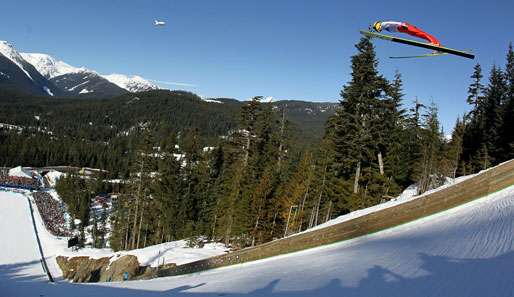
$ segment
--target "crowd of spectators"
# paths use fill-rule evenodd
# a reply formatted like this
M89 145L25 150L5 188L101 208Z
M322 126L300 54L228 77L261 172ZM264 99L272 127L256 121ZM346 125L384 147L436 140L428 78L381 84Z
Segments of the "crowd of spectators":
M8 171L9 170L0 170L0 186L15 187L23 188L28 189L38 189L39 187L38 182L36 178L30 178L13 176L9 176Z
M65 225L64 212L64 207L62 203L56 200L49 194L45 192L34 192L33 196L39 211L43 219L44 223L46 227L53 235L60 236L65 236L69 235L69 232Z

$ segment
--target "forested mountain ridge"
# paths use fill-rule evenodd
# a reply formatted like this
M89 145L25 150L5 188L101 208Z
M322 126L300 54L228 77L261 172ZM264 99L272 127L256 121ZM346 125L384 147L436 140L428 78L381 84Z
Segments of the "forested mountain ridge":
M24 146L33 153L22 154L12 151L0 157L0 164L13 166L21 164L34 166L49 165L69 165L99 167L104 169L118 171L117 162L111 166L97 160L91 162L90 157L84 159L80 157L65 157L73 152L82 151L86 154L99 150L106 151L103 155L111 148L121 145L121 151L129 151L128 144L133 138L138 138L138 130L144 125L155 131L157 139L164 139L168 134L194 130L200 135L202 145L215 145L219 137L226 135L239 127L240 109L245 103L234 99L218 98L211 100L204 100L192 93L180 91L154 90L135 94L129 93L111 99L98 99L39 97L30 96L0 89L0 123L18 126L25 135L11 135L10 142L16 138L21 142L31 142L40 143L36 157L36 147ZM335 103L315 103L296 101L287 105L284 118L294 126L291 137L296 139L300 146L307 145L322 138L325 119L334 112ZM285 100L273 103L275 112L281 113ZM122 156L118 155L108 159L118 159L121 163ZM38 140L28 139L27 135ZM77 146L77 149L65 149Z
M134 94L130 93L109 99L99 99L95 100L75 98L58 98L36 97L0 90L0 123L24 126L44 126L58 134L78 130L89 135L88 139L106 139L120 133L126 132L131 128L141 123L150 122L162 129L172 125L176 132L185 127L197 127L202 135L213 137L223 135L237 126L239 119L239 111L245 102L227 98L217 98L209 102L192 93L180 91L156 90ZM298 126L297 128L308 133L306 141L310 139L320 139L323 133L325 123L327 118L335 112L336 103L324 103L297 101L278 101L271 104L277 109L285 109L286 119ZM95 133L86 133L91 129Z

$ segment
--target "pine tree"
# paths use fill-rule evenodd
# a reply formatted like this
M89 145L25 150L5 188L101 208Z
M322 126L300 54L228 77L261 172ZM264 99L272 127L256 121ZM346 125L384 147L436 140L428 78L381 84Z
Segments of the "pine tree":
M241 124L243 128L243 133L245 136L243 144L245 151L243 161L243 165L247 166L250 155L254 148L253 146L256 133L257 118L261 108L260 100L262 100L262 96L256 96L249 102L242 107L241 116Z
M129 247L132 249L139 248L141 241L141 232L145 216L145 211L147 211L148 202L152 189L152 177L151 173L154 169L154 163L153 140L151 132L149 129L143 129L143 136L138 147L134 152L134 160L128 195L131 202L129 204L132 209L133 207L133 218L131 234L131 241Z
M443 181L444 177L441 166L441 158L443 150L443 137L440 129L437 108L433 102L424 116L423 128L421 131L421 153L420 157L417 161L415 167L418 186L418 194L423 193L430 189L441 185Z
M199 161L195 169L195 173L198 184L196 185L195 202L196 202L194 207L198 210L195 211L194 223L195 227L194 232L195 236L205 235L209 234L210 227L212 224L212 216L216 203L216 191L215 186L220 176L220 172L223 160L215 159L222 157L215 154L219 153L214 150L214 154L210 152L203 152Z
M238 130L231 133L226 139L224 144L220 147L222 156L217 156L223 160L219 171L219 175L216 181L216 189L213 191L216 196L216 202L213 209L212 230L212 238L221 240L228 246L231 242L236 233L242 234L238 224L238 215L246 210L241 210L242 206L241 201L241 195L243 188L243 176L247 166L249 153L246 144L248 139L247 130Z
M378 64L373 46L369 39L363 37L356 46L358 53L352 57L352 81L342 89L340 107L336 114L337 119L334 136L335 152L336 161L339 166L339 175L347 179L353 176L354 182L353 190L355 194L359 193L361 173L361 168L370 167L381 150L384 140L382 127L383 121L384 107L381 101L387 87L387 81L378 74L377 68Z
M477 63L474 67L474 71L471 77L472 81L468 89L468 94L467 103L473 106L473 114L477 115L480 114L480 107L482 106L484 98L483 99L484 87L481 82L482 78L483 78L481 66Z
M388 134L386 145L385 170L388 181L385 195L389 196L398 193L402 187L408 186L408 170L409 163L407 151L408 143L407 134L405 130L406 120L406 112L403 108L401 102L403 98L402 87L403 83L399 72L396 71L394 81L389 85L387 104L388 113L385 119L390 122L387 128Z
M443 175L454 178L459 175L459 176L465 174L465 172L459 172L459 167L462 161L463 141L464 134L465 130L465 123L458 118L455 125L452 135L451 140L446 145L444 156Z
M422 135L421 115L425 107L417 98L414 102L414 106L409 109L409 113L406 119L406 129L405 131L407 140L405 141L407 142L406 149L407 147L408 173L407 184L411 184L417 182L418 179L416 169L417 171L417 164L422 157L422 145L421 141Z
M296 232L301 228L305 214L305 206L307 197L311 188L314 176L311 157L311 152L304 152L302 157L293 174L289 178L285 184L280 197L281 218L286 222L284 234L285 235ZM291 217L291 213L294 209L293 217Z
M198 131L195 129L186 131L184 135L181 147L185 153L185 157L184 159L185 165L182 171L183 192L178 211L178 217L182 226L188 226L187 230L192 232L188 232L182 233L181 237L189 237L194 235L203 199L202 179L206 174L205 161L202 155L202 149L200 143Z
M251 246L254 246L256 242L261 242L262 236L261 232L262 226L266 224L266 214L268 203L273 190L273 167L270 166L265 169L260 178L258 183L256 184L252 193L251 202L251 212L252 222L253 226L251 232Z
M504 75L500 68L493 65L490 76L484 100L484 124L483 129L485 146L493 164L495 164L502 159L500 147L500 128L502 125L502 108L505 99L506 87Z
M78 226L82 229L88 224L89 218L91 194L87 187L85 180L75 174L69 174L69 175L58 180L56 187L56 191L66 204L73 219L77 219L81 221L80 226Z
M234 234L240 233L236 225L237 213L236 209L241 196L241 186L243 162L237 161L227 166L224 171L223 178L220 185L220 191L221 197L219 198L219 204L217 208L217 216L218 214L217 224L215 228L215 234L222 239L228 247Z
M464 117L463 121L465 126L462 140L463 144L462 159L464 163L463 167L470 167L472 172L482 169L482 163L479 159L479 151L483 150L485 146L485 136L484 132L485 122L485 87L481 84L482 72L480 65L476 64L474 68L474 71L471 77L472 81L468 89L468 97L467 102L473 105L472 111Z
M505 98L505 102L502 114L502 126L500 132L500 156L498 162L505 161L514 158L514 84L514 53L512 43L510 43L508 48L507 59L505 70L506 89Z
M156 241L159 243L172 240L179 239L178 232L183 227L180 223L178 216L178 211L182 192L180 178L181 180L180 171L181 167L180 162L176 157L175 140L175 135L171 135L161 151L163 157L160 162L159 167L159 173L155 185L155 206L158 211L157 217L160 219L158 228Z

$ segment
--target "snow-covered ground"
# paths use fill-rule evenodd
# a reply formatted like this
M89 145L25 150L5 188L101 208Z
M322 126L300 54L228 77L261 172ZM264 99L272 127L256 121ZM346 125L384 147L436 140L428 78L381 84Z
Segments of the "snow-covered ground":
M112 261L126 254L135 255L138 259L141 265L148 265L157 266L164 263L175 263L179 265L214 256L224 254L227 250L222 244L212 243L207 244L202 248L193 248L187 247L187 242L184 240L169 242L137 250L114 252L110 248L96 249L88 247L75 252L67 247L67 238L54 236L44 228L43 222L36 206L33 204L35 215L36 224L50 271L53 276L61 277L62 273L57 264L55 258L60 255L65 256L88 256L92 258L112 257ZM23 226L24 229L33 230L27 199L28 191L19 190L15 193L7 190L3 192L0 187L0 215L2 218L0 228L0 234L4 235L4 228L15 231L18 226ZM30 247L36 242L32 231L31 235L18 238L13 236L7 237L14 239L12 242L25 247ZM50 195L55 199L59 200L55 191L49 191ZM19 221L20 216L25 216L29 223L27 228L27 220ZM10 209L12 207L16 208L13 218ZM0 256L0 265L10 262L4 262ZM15 253L15 250L10 250L10 253ZM3 245L0 242L0 251ZM4 204L9 207L3 208Z
M450 210L384 231L327 246L253 262L188 275L130 282L87 284L73 284L63 281L53 284L46 283L38 260L37 249L30 230L30 219L25 215L26 202L22 195L0 192L0 232L3 236L0 247L0 291L2 296L184 296L192 297L221 296L438 296L513 296L514 292L514 186Z
M56 185L58 180L62 177L66 175L64 173L51 169L45 176L45 177L48 182L48 184L51 188L55 188Z
M175 263L179 265L214 256L224 254L227 249L222 243L206 243L203 248L191 248L187 247L187 242L184 240L169 242L140 249L115 253L113 258L110 260L112 261L126 254L137 255L139 262L143 265L149 265L156 267L165 263Z

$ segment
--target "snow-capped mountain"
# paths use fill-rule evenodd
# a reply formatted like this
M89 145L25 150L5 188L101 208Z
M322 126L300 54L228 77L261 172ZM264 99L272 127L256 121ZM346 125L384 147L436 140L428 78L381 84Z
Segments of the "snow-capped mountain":
M40 73L48 79L51 79L58 76L70 73L76 73L86 71L88 70L84 68L77 68L70 65L62 61L56 59L46 54L36 53L20 53L23 58L28 62L34 66Z
M74 96L91 97L104 98L116 96L126 93L128 91L112 83L95 72L86 70L85 71L73 72L54 77L50 81L63 91L66 96Z
M139 92L158 89L158 87L142 77L136 75L132 76L128 76L121 74L102 75L93 70L90 70L83 67L78 68L47 54L39 53L18 53L12 45L4 41L0 41L0 87L14 89L34 95L69 96L109 97L123 94L127 92Z
M114 96L122 94L127 91L132 92L138 92L156 89L158 87L139 76L133 76L131 77L121 74L101 75L95 71L87 69L83 67L78 68L68 64L49 55L38 53L22 53L21 55L39 71L43 76L52 81L69 96L74 95L81 95L88 94L88 96Z
M60 95L60 90L57 88L30 63L24 59L22 55L9 43L5 41L0 41L0 86L5 88L22 90L24 92L33 95L44 95L49 96Z
M103 77L120 87L129 91L130 92L139 92L151 90L158 89L158 87L147 80L141 77L136 75L131 77L121 74L111 74L109 75L103 75Z
M22 53L21 55L29 62L44 76L52 82L61 90L64 96L108 97L120 95L126 93L127 91L106 79L96 72L82 67L78 68L70 65L47 54L35 53Z

